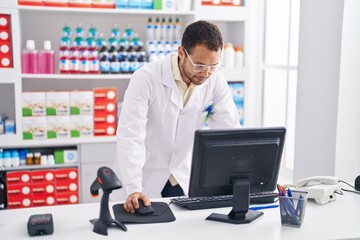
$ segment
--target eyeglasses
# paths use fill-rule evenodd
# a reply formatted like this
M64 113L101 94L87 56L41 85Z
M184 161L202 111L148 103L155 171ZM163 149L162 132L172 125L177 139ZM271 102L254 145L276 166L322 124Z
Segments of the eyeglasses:
M194 63L189 54L185 48L183 48L193 67L193 71L197 73L206 71L207 70L211 73L217 72L218 71L223 67L221 63L219 63L215 65L210 65L198 64L194 64Z

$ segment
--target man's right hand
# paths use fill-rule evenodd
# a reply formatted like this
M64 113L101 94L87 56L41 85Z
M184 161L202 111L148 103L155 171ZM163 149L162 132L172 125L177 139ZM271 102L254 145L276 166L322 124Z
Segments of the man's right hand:
M135 209L137 209L139 208L139 204L138 200L140 200L141 199L144 203L145 206L149 206L151 203L148 197L142 193L140 192L135 192L131 194L130 194L124 204L124 207L125 211L133 213L135 213Z

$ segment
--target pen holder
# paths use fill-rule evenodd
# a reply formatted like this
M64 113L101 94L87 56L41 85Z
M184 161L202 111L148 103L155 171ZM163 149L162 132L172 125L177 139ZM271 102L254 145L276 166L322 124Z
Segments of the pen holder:
M296 227L300 228L302 224L305 214L307 199L308 196L307 192L302 192L292 191L292 196L279 196L280 213L282 225L287 226Z

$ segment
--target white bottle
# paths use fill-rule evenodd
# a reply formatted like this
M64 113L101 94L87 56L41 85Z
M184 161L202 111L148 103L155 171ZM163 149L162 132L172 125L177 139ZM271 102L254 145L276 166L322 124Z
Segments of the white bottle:
M235 51L233 45L230 43L226 43L224 47L224 67L227 68L234 68L235 66Z
M50 165L55 165L54 155L51 154L47 156L47 164Z
M5 167L6 168L10 168L11 166L11 152L9 151L4 151L3 154L3 164Z
M46 155L41 155L40 164L41 165L43 166L48 164L48 159Z
M242 68L244 67L243 63L243 59L244 57L243 52L240 47L235 47L235 68Z
M11 163L12 167L18 167L20 165L20 161L19 154L17 150L13 150L11 153Z

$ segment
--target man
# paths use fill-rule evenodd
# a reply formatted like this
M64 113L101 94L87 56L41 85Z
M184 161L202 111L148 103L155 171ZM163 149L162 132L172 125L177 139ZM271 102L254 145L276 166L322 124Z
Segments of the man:
M124 97L124 101L118 124L117 135L118 163L120 174L127 196L124 206L125 211L134 213L139 206L138 200L142 200L147 207L150 203L149 197L171 197L187 194L188 190L194 134L195 130L202 128L206 121L210 128L229 128L240 127L238 113L226 80L219 71L222 67L220 58L223 45L222 36L217 26L205 21L197 21L186 28L177 54L162 60L145 65L133 74Z

